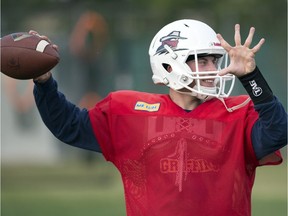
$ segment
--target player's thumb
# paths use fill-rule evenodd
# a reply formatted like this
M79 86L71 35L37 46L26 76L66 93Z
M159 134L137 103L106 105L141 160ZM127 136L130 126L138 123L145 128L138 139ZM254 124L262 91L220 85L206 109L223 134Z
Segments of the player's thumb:
M230 71L228 66L227 68L225 68L219 71L218 74L219 76L223 76L229 73Z

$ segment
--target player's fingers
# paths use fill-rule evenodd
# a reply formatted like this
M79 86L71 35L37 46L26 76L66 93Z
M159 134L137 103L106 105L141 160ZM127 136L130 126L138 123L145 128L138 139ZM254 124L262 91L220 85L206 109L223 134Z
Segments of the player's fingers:
M53 44L52 47L57 51L59 51L59 47L55 44Z
M241 39L240 30L240 26L241 25L237 24L235 26L235 33L234 38L236 46L240 46L241 44Z
M265 40L263 37L258 43L258 44L253 47L252 50L253 53L257 53L259 51L263 44L264 44Z
M34 35L40 36L38 32L34 30L31 30L27 33Z
M255 30L255 28L253 27L251 27L249 33L249 34L244 44L244 46L249 47L251 45L253 38Z
M44 35L40 35L41 38L49 42L50 44L51 42L51 41L48 37Z
M226 42L224 38L223 38L221 34L218 34L216 35L218 39L219 40L222 47L228 52L230 51L232 47L231 46L228 42Z
M223 76L229 73L230 71L229 67L227 67L223 69L218 72L219 77L220 76Z
M52 42L48 37L44 35L39 35L38 33L38 36L44 40L45 40L51 44L52 44Z
M50 43L53 43L51 41L48 37L44 35L40 35L37 31L34 30L30 30L29 33L30 34L38 36L47 41Z

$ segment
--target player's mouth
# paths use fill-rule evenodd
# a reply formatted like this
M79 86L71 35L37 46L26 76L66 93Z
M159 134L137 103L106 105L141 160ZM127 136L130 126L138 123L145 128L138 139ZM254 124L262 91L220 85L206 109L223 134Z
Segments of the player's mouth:
M214 87L215 86L215 82L214 81L216 80L212 79L204 79L202 80L201 81L201 85L203 86L210 87Z

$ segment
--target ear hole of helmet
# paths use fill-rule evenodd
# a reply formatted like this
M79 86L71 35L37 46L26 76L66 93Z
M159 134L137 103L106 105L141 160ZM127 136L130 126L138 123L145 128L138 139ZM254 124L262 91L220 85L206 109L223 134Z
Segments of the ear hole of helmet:
M172 68L169 64L163 63L162 65L165 70L169 73L171 73L172 69Z

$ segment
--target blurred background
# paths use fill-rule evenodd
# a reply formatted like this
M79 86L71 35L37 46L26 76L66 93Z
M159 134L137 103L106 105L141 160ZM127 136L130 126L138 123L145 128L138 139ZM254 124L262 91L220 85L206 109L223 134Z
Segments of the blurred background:
M152 84L148 54L148 47L153 37L162 26L174 20L184 18L200 19L222 34L227 41L233 43L234 25L240 22L243 41L252 25L256 28L254 45L263 37L267 40L256 58L258 65L276 95L287 109L287 0L272 0L180 0L176 1L168 0L63 0L1 0L1 36L16 32L27 31L31 29L49 37L60 48L61 62L52 70L61 90L68 99L79 106L89 108L111 91L122 89L132 89L142 91L165 93L168 89ZM32 95L33 81L16 81L1 74L1 212L3 216L52 216L125 215L124 197L120 176L114 167L105 161L101 155L68 146L56 140L44 126L36 109ZM287 215L287 156L285 147L282 151L284 158L284 164L274 167L262 167L258 168L253 196L253 216ZM238 81L233 95L246 93Z

